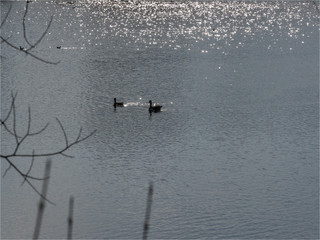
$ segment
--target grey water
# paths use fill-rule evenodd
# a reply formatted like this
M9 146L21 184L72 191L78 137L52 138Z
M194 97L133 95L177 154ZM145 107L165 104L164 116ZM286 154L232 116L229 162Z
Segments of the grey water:
M37 136L31 137L18 149L21 154L52 152L65 148L65 138L56 118L61 121L70 142L76 139L81 127L83 137L96 130L93 136L69 149L66 153L74 158L59 155L52 157L52 167L47 197L57 205L47 204L40 234L41 239L62 239L67 237L68 200L71 195L75 197L73 239L142 239L143 226L149 181L154 183L154 190L148 239L319 239L319 10L313 1L131 1L87 0L68 3L64 1L31 1L29 5L26 23L27 36L32 43L38 40L53 15L53 21L46 36L31 52L43 59L59 63L55 65L44 63L5 44L1 43L1 119L4 119L10 108L11 94L17 93L16 106L17 132L22 134L27 130L28 105L32 114L31 131L37 131L49 123L48 129ZM9 166L5 159L1 161L1 193L1 239L31 239L33 234L39 197L27 184L21 185L23 179L13 168L6 171ZM28 47L24 39L22 19L26 2L1 1L1 21L11 6L11 12L1 30L1 36L17 46ZM1 154L12 153L16 140L2 128L1 133ZM31 173L36 176L43 177L45 158L36 158ZM27 173L32 160L28 158L14 158L14 163ZM148 100L163 105L163 112L148 115ZM113 97L126 104L123 108L113 108ZM41 182L34 181L35 186L41 190Z

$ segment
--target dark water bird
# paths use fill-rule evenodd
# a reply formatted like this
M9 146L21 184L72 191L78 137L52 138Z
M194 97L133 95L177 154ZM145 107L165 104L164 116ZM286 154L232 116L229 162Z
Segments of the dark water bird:
M118 102L117 103L116 98L114 98L114 105L113 103L114 108L119 107L123 107L124 106L123 102Z
M152 101L150 99L149 104L150 102L149 112L151 114L153 112L157 113L155 112L160 112L162 107L161 105L152 105Z
M57 46L57 49L61 49L61 46Z

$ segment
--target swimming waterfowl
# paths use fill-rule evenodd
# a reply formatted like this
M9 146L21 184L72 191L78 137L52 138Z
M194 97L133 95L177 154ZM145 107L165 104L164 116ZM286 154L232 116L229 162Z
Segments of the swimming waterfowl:
M123 107L124 106L123 102L118 102L117 103L116 98L114 98L114 105L113 103L114 108L119 107Z
M151 100L149 101L150 105L149 110L150 114L153 112L160 112L162 107L161 105L154 105L153 107L152 102Z

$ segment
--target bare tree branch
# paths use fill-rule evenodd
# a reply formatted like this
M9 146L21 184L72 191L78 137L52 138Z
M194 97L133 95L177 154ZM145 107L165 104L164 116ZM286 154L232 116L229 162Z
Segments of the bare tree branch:
M80 128L78 136L76 140L77 141L80 139L82 131L82 128Z
M17 96L17 92L16 94L11 93L12 99L10 109L7 115L7 116L3 121L3 122L7 121L10 116L11 112L12 112L15 100Z
M56 119L60 126L63 132L65 139L66 143L66 147L68 147L68 138L63 126L57 117Z
M5 176L10 169L11 167L11 165L8 166L10 167L8 167L3 175L4 178Z
M12 110L13 108L12 112L13 110L13 131L17 146L19 142L18 137L16 130L16 118L15 105L15 101L13 101L13 102L12 106L13 104ZM13 98L13 93L12 96Z
M39 192L36 188L29 180L29 178L35 180L41 180L41 181L45 180L49 178L49 176L42 178L37 178L27 175L29 176L27 176L21 172L19 168L17 168L8 158L6 159L9 164L10 164L10 168L12 166L21 176L26 177L25 180L32 189L42 198L46 201L53 205L57 205L55 203L46 198L46 196L45 196ZM9 169L8 167L7 171Z
M12 163L13 162L9 160L9 158L6 159L7 161L10 165L11 166L23 177L26 178L26 182L28 178L35 180L39 180L40 181L45 180L45 178L40 178L31 176L23 173L16 165Z
M13 113L14 121L14 134L15 132L17 142L15 150L13 154L16 154L20 146L23 142L29 135L31 122L31 110L29 105L28 110L28 123L27 123L28 125L26 134L19 140L18 136L16 132L16 121L15 106L14 109Z
M14 96L13 93L11 93L12 99L10 108L8 113L5 119L3 120L0 119L0 125L3 125L5 127L6 131L10 133L13 137L14 136L16 135L10 130L9 129L6 124L6 122L10 116L13 110L15 101L17 94L17 92Z
M42 35L38 40L36 43L26 50L28 52L32 49L36 47L42 40L47 33L50 27L53 20L53 16L51 16L50 20L45 31L44 31Z
M26 22L26 17L28 13L29 0L28 2L27 0L26 5L26 6L23 18L23 28L24 38L26 42L27 42L30 47L25 51L28 52L32 49L36 47L42 40L47 33L50 27L53 20L53 16L51 16L49 23L47 25L46 30L42 33L41 37L37 40L35 44L32 44L27 37Z
M10 4L10 6L4 18L1 23L0 28L2 28L2 27L5 23L10 13L12 8L12 4Z
M29 175L29 173L30 173L33 166L34 160L36 158L32 157L31 162L29 169L26 174L26 177L25 175L24 180L21 184L21 187L23 185ZM33 151L33 156L34 154L34 149Z
M27 125L25 134L20 136L17 131L16 106L16 101L17 93L15 94L12 93L11 96L12 99L10 108L4 120L0 119L0 126L14 138L15 143L14 150L9 154L4 154L0 153L0 158L6 160L9 166L4 173L3 178L12 167L19 175L23 177L23 185L26 181L30 187L39 195L47 201L53 204L55 204L50 201L38 191L34 185L29 180L38 180L43 181L47 178L41 178L30 175L34 162L36 158L45 157L50 157L60 155L66 157L73 157L66 153L71 147L87 139L95 133L96 131L91 132L90 134L81 138L82 128L80 128L77 138L73 141L69 142L67 134L64 127L59 119L57 117L57 121L63 133L65 140L66 146L53 152L36 153L33 149L32 154L24 153L19 153L21 146L26 140L28 138L34 136L39 135L48 127L49 123L44 127L38 131L31 132L32 124L32 117L30 105L28 108L28 116L26 124ZM31 163L27 172L25 173L15 164L13 160L19 158L31 158ZM9 129L7 122L12 118L12 129Z
M73 156L65 154L66 153L61 153L62 156L70 158L73 158Z
M28 134L30 135L28 136L34 136L39 134L46 130L49 125L49 123L47 123L44 127L36 132Z
M96 130L95 130L85 137L81 138L70 143L62 149L54 152L48 153L42 153L31 155L33 154L17 154L1 155L0 153L0 157L4 158L9 157L9 158L26 157L32 157L32 156L37 158L42 157L48 157L52 156L59 155L70 157L73 157L66 154L64 153L73 146L85 140L90 137L96 133Z
M1 36L1 44L6 40L7 40L12 37L10 36L8 37L5 39L4 40ZM3 58L5 58L4 56Z
M22 21L23 31L23 35L24 41L30 46L26 49L20 46L17 46L8 41L9 38L5 39L4 37L0 36L1 40L1 44L5 43L12 48L16 50L21 51L30 56L44 63L51 64L58 64L60 61L55 62L47 60L44 59L30 52L35 47L40 44L40 43L48 32L50 27L53 20L53 16L52 15L45 29L38 40L33 44L30 42L27 36L26 18L28 13L29 5L29 1L26 1L26 5ZM4 25L11 11L12 5L10 5L10 7L3 20L2 21L0 28Z
M34 58L40 61L45 63L50 64L56 65L56 64L60 63L60 61L54 62L43 59L23 49L21 49L21 48L14 45L5 39L1 36L0 35L1 40L9 46L17 50L21 51Z
M26 1L26 5L24 14L23 19L23 23L22 21L23 27L23 33L25 41L30 45L28 46L32 46L32 45L29 41L26 34L26 30L25 19L27 15L28 11L29 1Z

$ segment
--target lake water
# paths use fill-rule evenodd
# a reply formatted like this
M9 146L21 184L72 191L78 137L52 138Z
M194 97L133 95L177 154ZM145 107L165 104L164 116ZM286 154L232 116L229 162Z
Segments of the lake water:
M63 124L70 142L77 137L80 127L84 136L97 129L93 136L65 152L75 158L68 158L60 155L53 157L48 197L56 206L47 203L40 237L46 239L61 239L67 237L68 200L72 194L75 199L73 239L140 239L142 234L149 181L154 183L149 239L319 239L319 8L313 1L172 1L87 1L71 4L62 1L50 2L30 2L26 19L27 37L34 43L41 35L53 14L53 21L48 33L32 53L48 61L60 61L58 65L46 64L9 47L6 43L1 43L1 120L5 117L9 109L12 93L17 92L17 131L22 134L27 129L28 105L32 112L32 131L39 130L49 122L48 128L39 136L31 137L21 146L20 153L39 153L56 151L65 147L65 140L56 118ZM21 187L22 178L11 168L1 180L1 239L32 239L39 197L26 183ZM1 20L12 4L8 19L1 29L1 36L17 46L27 47L23 37L22 21L25 2L1 1ZM11 153L16 141L2 129L1 154ZM35 161L31 174L42 177L45 157ZM164 106L163 111L150 116L148 110L149 99ZM23 170L28 171L31 159L17 158L12 160ZM125 102L125 107L113 109L113 97ZM1 159L1 175L5 173L9 163ZM36 188L41 189L41 183L35 182Z

